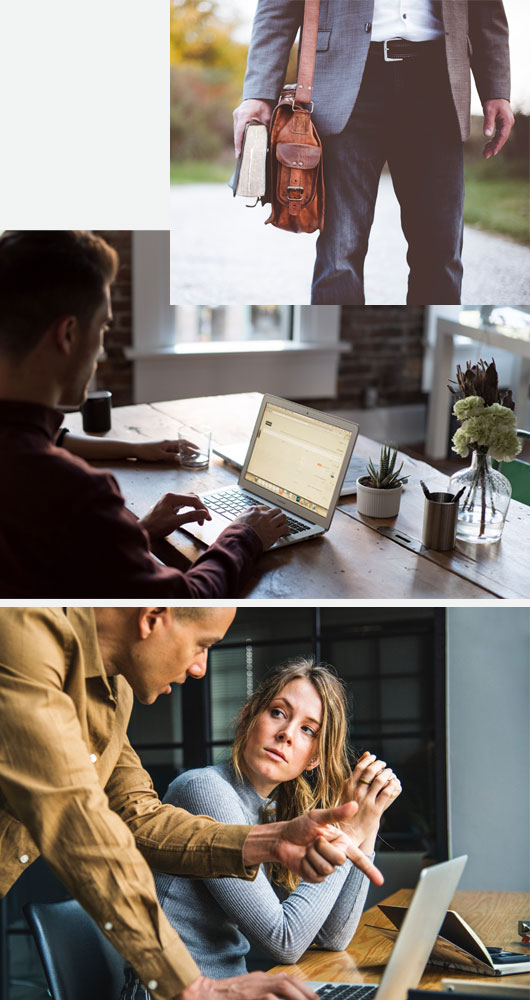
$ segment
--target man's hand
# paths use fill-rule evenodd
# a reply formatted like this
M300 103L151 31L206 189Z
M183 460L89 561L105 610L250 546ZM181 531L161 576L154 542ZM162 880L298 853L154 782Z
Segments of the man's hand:
M174 1000L263 1000L273 1000L273 998L285 998L285 1000L318 1000L317 994L304 982L296 978L283 973L273 975L262 972L255 972L245 975L219 980L214 980L201 976L182 991Z
M321 882L348 858L376 885L383 884L383 876L358 846L359 839L332 825L350 820L358 810L357 804L351 801L332 809L311 811L291 821L265 824L252 828L244 844L243 853L244 863L249 867L261 862L274 861L283 865L308 882Z
M246 99L233 111L235 158L240 157L243 135L246 124L253 119L257 120L268 126L274 105L269 101L257 99Z
M194 494L183 495L173 494L166 494L161 499L139 522L149 533L151 540L154 540L165 537L185 523L197 521L202 525L205 520L211 520L211 516L200 497ZM177 513L182 507L193 508L182 513Z
M354 801L359 807L353 817L340 823L341 829L356 841L364 852L373 853L382 814L400 794L402 789L401 784L391 769L387 767L385 762L377 759L375 755L365 752L358 762L350 777L343 785L343 802Z
M508 100L502 99L493 99L485 102L484 107L484 135L491 138L484 147L483 155L486 160L497 154L502 149L510 134L515 120Z
M151 441L135 443L132 456L140 460L150 462L174 461L179 462L179 441L164 440L162 441Z
M265 505L257 505L250 508L242 514L237 517L233 523L242 523L252 527L259 536L262 542L264 550L268 549L271 546L283 535L289 534L289 530L285 514L278 507L271 508Z

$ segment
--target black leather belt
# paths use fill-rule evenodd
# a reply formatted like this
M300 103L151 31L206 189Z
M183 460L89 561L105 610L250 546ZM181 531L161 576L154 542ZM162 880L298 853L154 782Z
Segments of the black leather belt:
M369 53L383 58L385 62L398 62L427 55L435 47L439 46L442 39L438 39L422 42L411 42L405 39L395 38L380 42L371 42Z

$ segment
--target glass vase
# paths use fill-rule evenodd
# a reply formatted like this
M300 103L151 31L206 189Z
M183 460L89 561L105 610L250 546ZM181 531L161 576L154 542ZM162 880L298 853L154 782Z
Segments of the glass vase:
M473 450L472 466L452 475L448 489L455 494L464 488L459 504L456 538L464 541L478 543L490 543L500 540L511 496L511 483L501 472L492 468L490 456Z

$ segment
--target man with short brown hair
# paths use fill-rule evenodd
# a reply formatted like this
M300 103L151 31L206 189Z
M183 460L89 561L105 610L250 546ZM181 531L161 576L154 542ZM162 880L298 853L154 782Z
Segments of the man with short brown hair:
M254 506L234 520L186 573L164 567L150 555L150 545L187 522L211 517L201 500L195 494L166 494L139 522L127 508L112 475L92 468L56 444L63 417L59 406L79 407L84 400L112 317L110 288L118 267L118 255L101 238L84 232L65 231L6 233L0 239L0 462L7 471L0 494L0 598L125 598L130 597L225 598L237 595L261 553L288 530L285 515L277 508Z

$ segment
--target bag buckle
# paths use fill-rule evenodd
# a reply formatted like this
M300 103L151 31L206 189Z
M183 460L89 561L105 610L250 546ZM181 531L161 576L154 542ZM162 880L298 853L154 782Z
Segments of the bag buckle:
M388 52L388 47L389 43L393 41L398 41L402 39L395 38L389 39L384 41L384 61L389 62L404 61L404 57L392 57Z
M288 201L303 201L303 187L299 186L287 185L287 192L297 190L301 192L299 197L291 197L288 193L287 198Z

